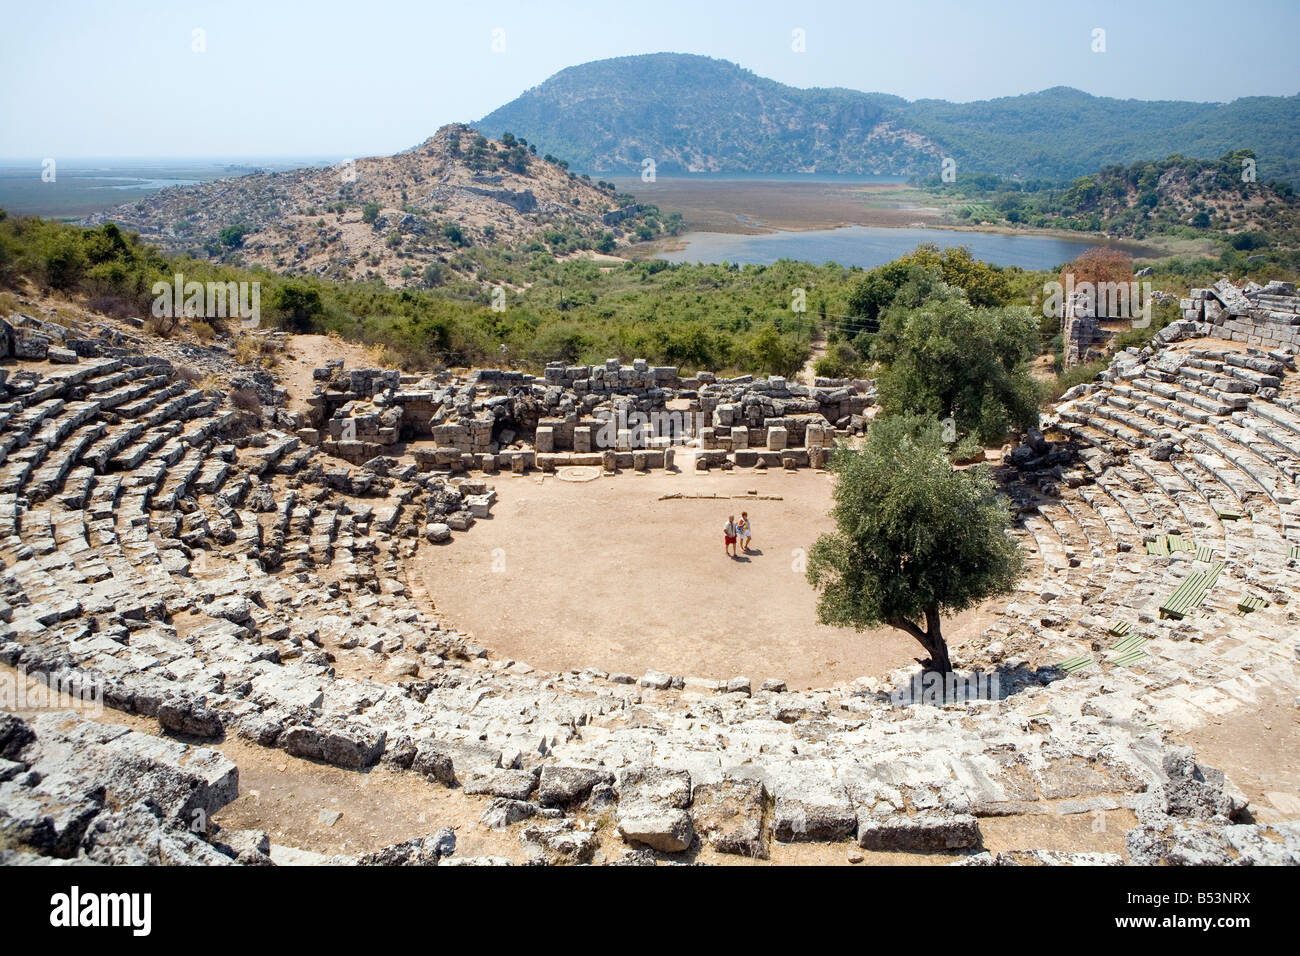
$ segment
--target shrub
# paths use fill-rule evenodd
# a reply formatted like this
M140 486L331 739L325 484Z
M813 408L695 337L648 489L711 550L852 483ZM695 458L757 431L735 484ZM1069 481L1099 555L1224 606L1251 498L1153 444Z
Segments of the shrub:
M1108 362L1104 359L1093 362L1077 365L1063 371L1044 387L1044 401L1051 402L1058 400L1062 394L1077 385L1092 381L1108 367Z
M295 282L287 282L273 289L271 297L271 308L281 323L291 331L304 333L313 331L324 310L319 292L314 288Z
M1026 308L974 308L961 291L943 283L932 273L925 273L902 288L881 322L881 330L872 343L871 356L889 366L878 379L881 405L886 414L921 414L939 420L952 415L961 435L973 434L986 444L998 442L1011 426L1025 427L1037 424L1040 389L1029 374L1028 363L1036 352L1037 332Z
M839 379L857 377L861 375L863 364L857 351L847 343L837 342L830 346L826 354L817 359L814 365L815 376Z
M64 291L72 290L81 280L88 266L88 260L77 235L70 232L59 231L49 235L41 246L40 252L43 277L46 284L53 289Z
M231 405L238 410L246 412L260 413L262 405L257 392L251 389L234 389L228 395L228 399Z

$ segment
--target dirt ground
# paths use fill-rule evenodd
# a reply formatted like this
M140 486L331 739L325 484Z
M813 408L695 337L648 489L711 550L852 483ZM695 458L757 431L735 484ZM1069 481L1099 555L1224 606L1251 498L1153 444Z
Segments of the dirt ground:
M732 472L621 474L584 483L567 482L554 477L502 475L494 481L500 497L490 519L480 521L445 548L422 548L409 571L435 600L438 613L495 653L550 671L589 667L641 676L648 668L698 678L779 677L793 689L829 685L907 665L922 649L909 637L892 629L860 633L816 623L816 595L803 573L805 555L819 534L830 530L831 476L822 473L738 470ZM748 510L754 529L753 551L734 559L723 553L722 528L729 515ZM985 623L977 612L949 621L946 632L953 645L979 633ZM784 500L657 500L665 494L745 496L750 489Z
M343 359L347 369L373 367L376 359L375 350L367 346L324 335L295 334L290 337L277 374L280 384L286 387L289 393L288 410L293 411L306 411L307 400L314 392L312 373L315 368L322 367L330 360Z
M1300 716L1291 697L1277 693L1264 693L1254 707L1242 707L1222 717L1218 717L1182 736L1180 742L1193 748L1199 761L1224 771L1249 799L1251 812L1260 822L1273 822L1300 817L1300 764L1294 755L1300 754Z

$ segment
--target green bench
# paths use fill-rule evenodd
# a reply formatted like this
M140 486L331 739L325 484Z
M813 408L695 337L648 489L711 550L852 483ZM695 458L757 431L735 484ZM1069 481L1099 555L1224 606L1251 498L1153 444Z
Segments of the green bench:
M1145 649L1149 639L1142 635L1132 634L1119 639L1110 647L1107 662L1113 666L1122 667L1127 667L1149 656Z
M1215 562L1208 571L1193 571L1187 575L1159 610L1162 618L1181 619L1194 608L1200 604L1209 590L1215 585L1224 566L1223 562Z
M1166 557L1175 552L1200 552L1194 542L1177 534L1163 534L1146 543L1146 549L1149 556Z
M1240 615L1244 616L1267 605L1263 598L1253 595L1244 595L1237 605L1237 609Z
M1069 658L1055 665L1055 668L1071 674L1079 672L1096 663L1092 657L1085 655Z

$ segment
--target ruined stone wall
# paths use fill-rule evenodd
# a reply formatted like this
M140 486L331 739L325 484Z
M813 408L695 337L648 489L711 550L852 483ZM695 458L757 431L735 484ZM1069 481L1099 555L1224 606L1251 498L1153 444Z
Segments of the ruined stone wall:
M1061 329L1063 339L1064 365L1068 368L1091 360L1090 353L1094 351L1093 347L1104 338L1097 319L1095 306L1085 294L1076 293L1063 305Z
M360 463L390 452L392 444L410 440L432 440L434 447L413 449L420 469L488 472L581 465L636 469L672 467L672 447L693 443L703 455L703 466L822 466L836 434L862 433L875 400L871 382L819 380L812 386L789 383L783 377L719 379L708 371L683 379L676 367L652 367L639 358L628 367L611 358L601 365L550 364L541 377L513 370L481 369L462 379L446 373L424 378L371 369L345 371L339 362L314 372L321 384L310 400L309 428L300 430L299 438L349 462Z
M1209 323L1215 336L1256 347L1270 350L1285 347L1300 348L1300 299L1296 296L1294 283L1274 281L1264 287L1252 282L1238 288L1226 279L1221 279L1210 288L1192 289L1190 298L1181 300L1184 319Z

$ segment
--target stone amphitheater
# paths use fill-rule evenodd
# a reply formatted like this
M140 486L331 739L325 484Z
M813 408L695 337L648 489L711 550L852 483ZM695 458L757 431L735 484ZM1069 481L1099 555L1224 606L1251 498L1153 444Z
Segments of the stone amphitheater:
M609 469L682 466L685 455L727 468L820 465L808 451L861 428L871 398L864 383L717 382L646 369L548 370L544 379L403 380L324 367L306 413L286 412L282 387L252 380L266 404L259 413L233 407L230 395L195 387L174 347L104 320L70 328L30 318L0 329L0 543L0 674L11 687L28 680L104 707L33 708L11 699L0 714L0 863L423 864L907 861L963 864L1300 863L1300 811L1295 762L1300 446L1300 299L1288 283L1238 288L1224 281L1183 301L1185 319L1161 331L1151 347L1119 353L1098 381L1074 389L998 468L1034 568L982 636L954 650L963 673L995 675L995 693L934 704L910 699L908 669L807 692L731 675L676 675L669 660L638 679L589 669L545 674L477 645L435 614L429 597L407 582L406 563L422 548L449 547L495 504L490 472L571 465L594 429L620 406L705 412L709 423L674 463L655 442L682 436L630 433L595 462ZM434 809L454 790L458 818L441 820L431 808L408 834L343 854L272 840L275 820L242 826L240 774L264 755L366 779L373 774ZM422 451L401 443L409 424L430 432ZM1190 742L1218 742L1214 769ZM492 833L500 853L464 853Z

